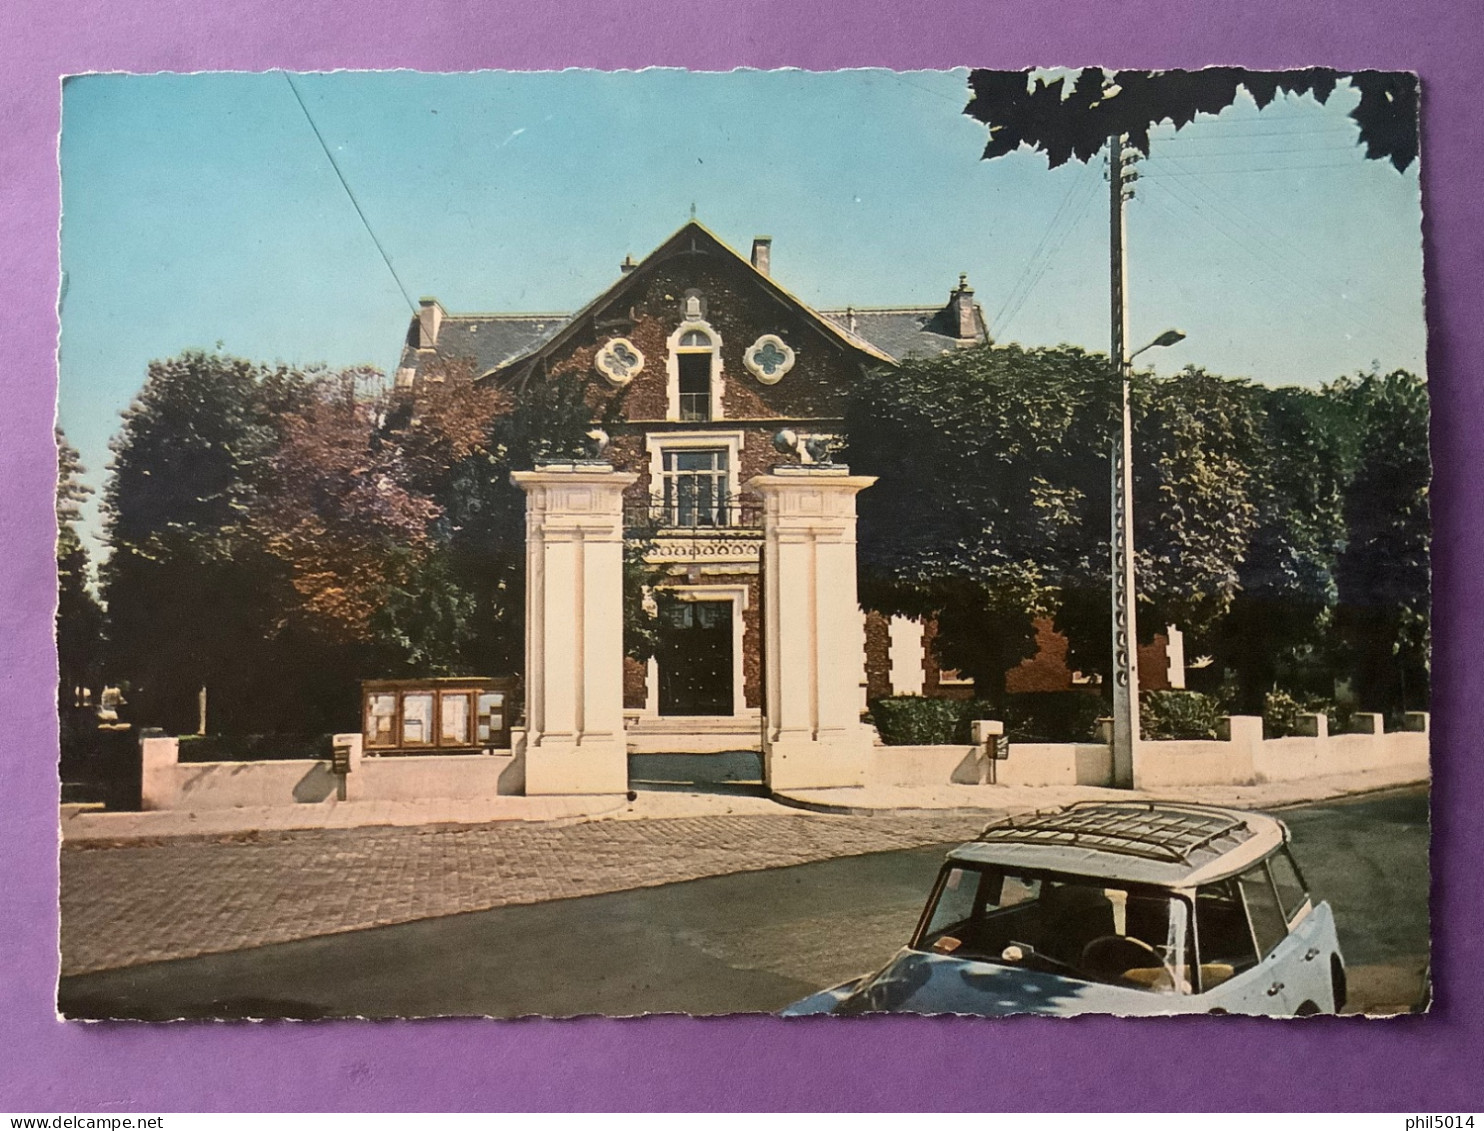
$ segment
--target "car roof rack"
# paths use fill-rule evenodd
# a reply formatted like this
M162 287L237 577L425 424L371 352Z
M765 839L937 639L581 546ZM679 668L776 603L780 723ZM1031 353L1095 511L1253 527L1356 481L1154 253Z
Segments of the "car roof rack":
M1171 863L1189 863L1193 853L1225 837L1239 844L1253 834L1243 818L1229 813L1163 803L1087 801L1054 811L1010 817L987 826L976 839L988 843L1075 847Z

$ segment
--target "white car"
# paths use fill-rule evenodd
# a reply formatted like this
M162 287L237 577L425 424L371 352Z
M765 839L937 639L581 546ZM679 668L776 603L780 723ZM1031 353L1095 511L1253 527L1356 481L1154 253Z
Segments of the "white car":
M881 970L805 998L784 1010L784 1016L897 1012L995 1015L1103 1013L1129 1015L1189 1013L1304 1015L1339 1012L1345 1001L1345 970L1330 906L1313 901L1287 846L1288 830L1279 820L1258 814L1172 802L1086 802L1063 809L1002 820L949 853L913 937Z

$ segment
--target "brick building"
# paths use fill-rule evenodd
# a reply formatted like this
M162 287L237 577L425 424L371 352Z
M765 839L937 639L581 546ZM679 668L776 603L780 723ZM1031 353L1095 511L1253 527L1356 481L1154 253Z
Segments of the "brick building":
M624 502L633 522L655 532L651 559L667 577L655 595L662 626L659 654L646 665L626 660L625 705L639 731L661 731L672 716L692 730L708 718L719 732L747 728L762 703L759 624L761 538L755 501L744 494L743 483L783 461L810 462L809 442L834 437L842 427L846 394L861 369L944 352L986 340L985 320L963 275L942 307L812 309L777 283L770 273L771 240L756 238L747 258L693 220L639 262L626 259L614 284L575 314L450 314L434 299L425 299L411 325L396 375L399 386L412 387L447 361L472 364L480 379L518 384L535 376L577 373L588 379L595 415L612 421L607 459L638 476ZM863 626L862 695L886 693L968 694L968 686L937 670L923 625L873 614ZM794 455L781 455L774 439L785 429L798 438ZM1046 675L1057 684L1069 678L1063 667Z

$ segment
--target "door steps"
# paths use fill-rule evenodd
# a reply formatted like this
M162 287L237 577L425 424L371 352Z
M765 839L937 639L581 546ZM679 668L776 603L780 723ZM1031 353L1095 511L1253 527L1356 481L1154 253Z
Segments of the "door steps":
M761 746L761 722L757 715L737 716L632 716L626 719L626 737L629 754L664 753L717 753L742 750L758 751Z

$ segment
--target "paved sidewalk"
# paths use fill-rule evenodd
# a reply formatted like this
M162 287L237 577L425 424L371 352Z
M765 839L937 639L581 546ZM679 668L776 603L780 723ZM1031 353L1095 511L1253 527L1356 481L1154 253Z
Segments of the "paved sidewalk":
M222 836L246 832L355 828L371 826L405 827L444 824L482 824L505 821L550 824L574 823L621 811L628 803L625 795L595 795L591 796L500 796L478 800L359 801L214 809L129 812L106 812L90 806L63 805L60 818L63 843L150 841L182 836Z
M949 785L918 787L874 787L783 791L774 795L782 803L813 812L862 815L881 812L971 812L981 809L1016 811L1048 808L1085 800L1165 799L1245 809L1268 810L1355 793L1375 791L1428 781L1426 766L1406 765L1400 767L1297 780L1249 785L1205 785L1161 788L1152 792L1087 786L1025 786Z

